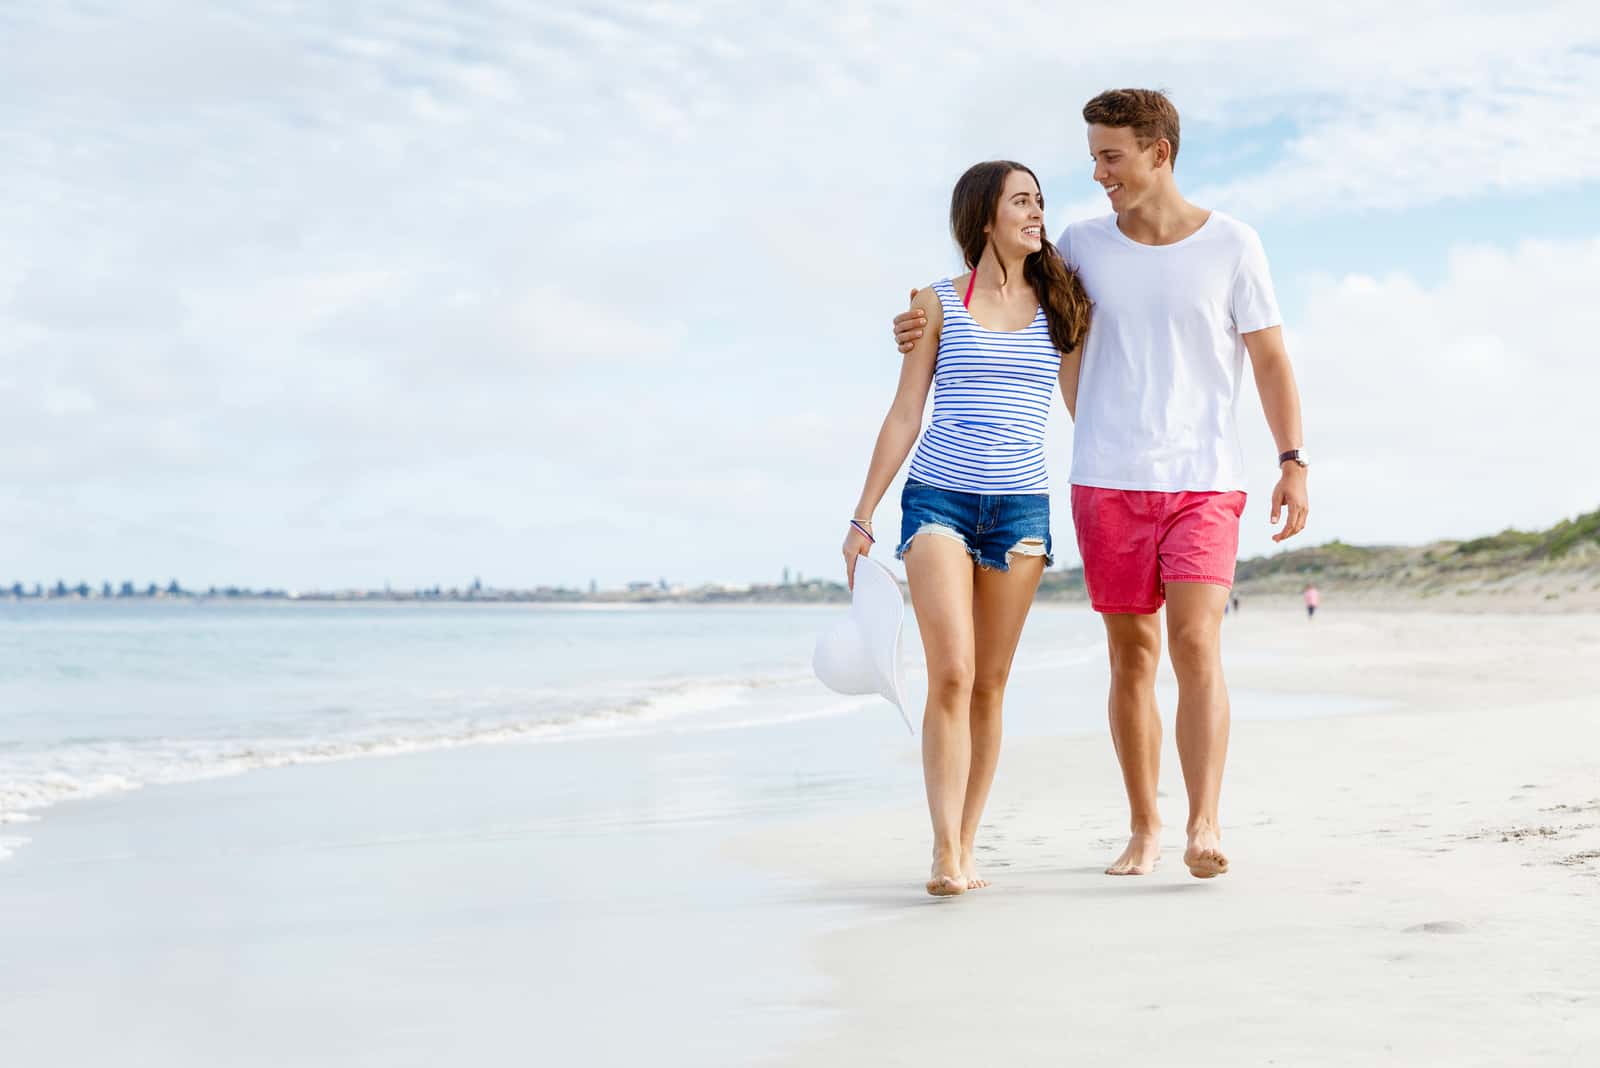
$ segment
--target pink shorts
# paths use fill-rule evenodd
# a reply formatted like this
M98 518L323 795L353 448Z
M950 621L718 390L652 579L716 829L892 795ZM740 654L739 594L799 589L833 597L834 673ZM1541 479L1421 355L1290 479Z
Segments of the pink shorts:
M1236 565L1239 525L1247 495L1242 491L1210 492L1168 492L1109 489L1073 484L1071 491L1071 506L1087 591L1096 612L1150 614L1159 610L1165 599L1165 584L1173 582L1199 582L1231 587Z

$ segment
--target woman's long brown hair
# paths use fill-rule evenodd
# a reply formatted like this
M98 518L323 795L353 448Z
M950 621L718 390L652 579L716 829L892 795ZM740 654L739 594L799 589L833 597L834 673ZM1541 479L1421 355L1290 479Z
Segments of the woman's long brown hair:
M1069 268L1051 242L1042 235L1042 249L1024 259L1024 277L1036 294L1045 312L1052 343L1063 354L1073 351L1082 341L1089 327L1092 305L1075 271ZM957 182L952 195L950 214L951 230L969 269L975 270L988 240L983 230L995 220L1007 177L1014 171L1023 171L1039 183L1031 169L1015 161L997 160L977 164L968 169Z

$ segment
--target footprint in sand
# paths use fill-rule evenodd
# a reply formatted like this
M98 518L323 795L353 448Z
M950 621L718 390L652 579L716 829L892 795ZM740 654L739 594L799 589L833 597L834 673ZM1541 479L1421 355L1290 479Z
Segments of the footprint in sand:
M1455 934L1467 932L1468 928L1465 924L1454 921L1430 921L1403 929L1405 933Z
M1575 853L1555 862L1561 866L1570 867L1579 867L1593 861L1600 861L1600 849Z

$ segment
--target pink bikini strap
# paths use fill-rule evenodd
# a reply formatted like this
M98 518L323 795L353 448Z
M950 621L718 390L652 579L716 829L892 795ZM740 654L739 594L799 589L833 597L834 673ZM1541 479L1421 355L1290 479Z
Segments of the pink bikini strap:
M970 299L972 295L976 277L976 271L974 267L969 278L969 283L966 289L966 292L963 298L963 307L970 308Z

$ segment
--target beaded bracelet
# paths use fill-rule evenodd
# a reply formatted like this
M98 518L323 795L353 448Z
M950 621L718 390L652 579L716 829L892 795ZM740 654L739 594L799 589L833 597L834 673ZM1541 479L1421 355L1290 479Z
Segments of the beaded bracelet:
M869 543L875 544L875 539L871 532L862 522L852 517L850 524L868 539Z

